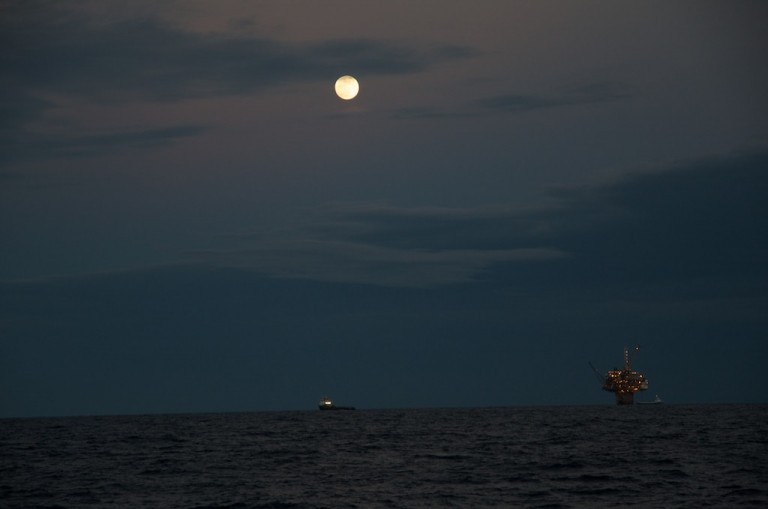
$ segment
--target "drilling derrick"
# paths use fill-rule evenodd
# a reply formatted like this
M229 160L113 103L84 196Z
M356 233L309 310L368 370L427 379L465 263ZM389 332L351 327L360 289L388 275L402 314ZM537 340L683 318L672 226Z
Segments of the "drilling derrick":
M639 391L648 389L648 381L642 373L632 370L630 352L626 346L624 349L624 365L623 369L616 368L609 370L602 380L602 389L606 391L615 393L617 405L630 405L634 403L634 394ZM634 351L639 351L639 347L635 347Z

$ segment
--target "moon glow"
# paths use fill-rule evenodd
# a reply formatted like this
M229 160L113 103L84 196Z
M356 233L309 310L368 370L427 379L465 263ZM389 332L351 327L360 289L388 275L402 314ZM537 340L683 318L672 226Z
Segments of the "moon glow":
M350 100L356 97L359 91L359 83L355 78L349 75L345 75L337 79L335 83L335 91L338 96L339 97L344 100Z

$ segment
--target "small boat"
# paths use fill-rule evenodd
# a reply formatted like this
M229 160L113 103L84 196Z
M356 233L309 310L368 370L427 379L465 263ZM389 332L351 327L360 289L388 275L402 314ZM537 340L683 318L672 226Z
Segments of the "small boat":
M664 402L663 401L657 394L654 399L655 400L649 401L639 401L638 404L661 404Z
M320 399L318 406L319 410L355 410L355 407L345 406L339 406L335 405L331 399L327 397L324 397Z

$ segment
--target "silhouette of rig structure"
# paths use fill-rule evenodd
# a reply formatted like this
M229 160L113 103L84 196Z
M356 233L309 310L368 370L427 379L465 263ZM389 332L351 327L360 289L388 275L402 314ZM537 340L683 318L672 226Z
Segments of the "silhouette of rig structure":
M615 393L616 401L616 405L632 405L634 402L634 394L637 392L647 390L649 385L645 375L632 369L631 365L630 350L625 345L624 350L624 365L623 369L614 368L608 371L606 375L602 375L590 362L590 365L600 381L603 390ZM633 353L639 351L639 346L633 349Z

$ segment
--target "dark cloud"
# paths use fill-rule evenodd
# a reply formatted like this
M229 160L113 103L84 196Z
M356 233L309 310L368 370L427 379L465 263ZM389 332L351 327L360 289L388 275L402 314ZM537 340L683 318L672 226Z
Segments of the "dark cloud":
M768 210L762 197L768 192L768 151L761 150L735 155L700 159L625 177L611 184L584 191L570 191L561 196L564 201L563 213L553 228L552 237L558 239L558 246L583 259L600 260L603 267L622 272L634 281L671 280L687 281L725 277L738 286L746 280L765 283L764 259L768 248Z
M395 74L420 72L437 63L471 55L471 49L451 45L420 48L389 41L361 39L344 39L314 43L290 44L270 39L187 32L149 20L136 20L105 24L94 24L57 4L18 2L6 7L0 19L0 67L3 71L0 87L0 131L3 135L1 163L30 158L83 156L114 149L147 147L200 133L200 126L161 127L138 132L60 137L39 135L28 126L57 105L50 97L65 96L105 103L140 100L171 102L189 99L250 93L285 83L328 79L353 68L362 74Z
M593 83L555 95L529 95L511 94L492 97L481 100L477 103L481 108L498 112L504 112L515 113L541 109L556 108L629 99L633 96L626 87L615 83Z
M460 112L443 110L439 108L424 106L426 107L411 107L399 109L393 112L392 117L398 119L433 119L452 118L477 116L477 114L469 111Z
M257 242L252 249L207 253L204 258L227 265L255 270L275 276L402 286L417 286L465 282L489 277L521 279L532 289L557 286L621 289L630 285L659 292L664 284L695 292L708 285L714 293L763 291L766 281L763 261L768 251L765 196L768 191L768 151L696 160L633 174L598 186L559 190L551 205L528 209L495 208L470 210L433 208L405 209L380 205L337 207L298 237Z
M160 101L176 101L192 98L246 93L288 82L328 79L352 68L363 74L394 74L420 72L439 62L473 55L470 49L452 45L425 47L416 47L391 41L362 39L343 39L313 43L291 44L272 39L187 32L149 20L137 20L104 25L92 24L70 12L48 5L49 9L41 9L33 2L31 6L22 3L12 4L0 19L0 31L3 43L0 52L0 65L3 69L3 103L15 105L17 123L40 111L39 94L56 93L107 101L141 99ZM16 98L31 103L22 109Z
M29 134L18 134L16 138L11 137L0 141L0 163L27 159L62 158L93 156L126 149L140 149L154 147L165 146L181 138L195 136L205 131L204 127L191 125L181 125L170 127L128 132L121 132L84 136L61 136L57 137Z

